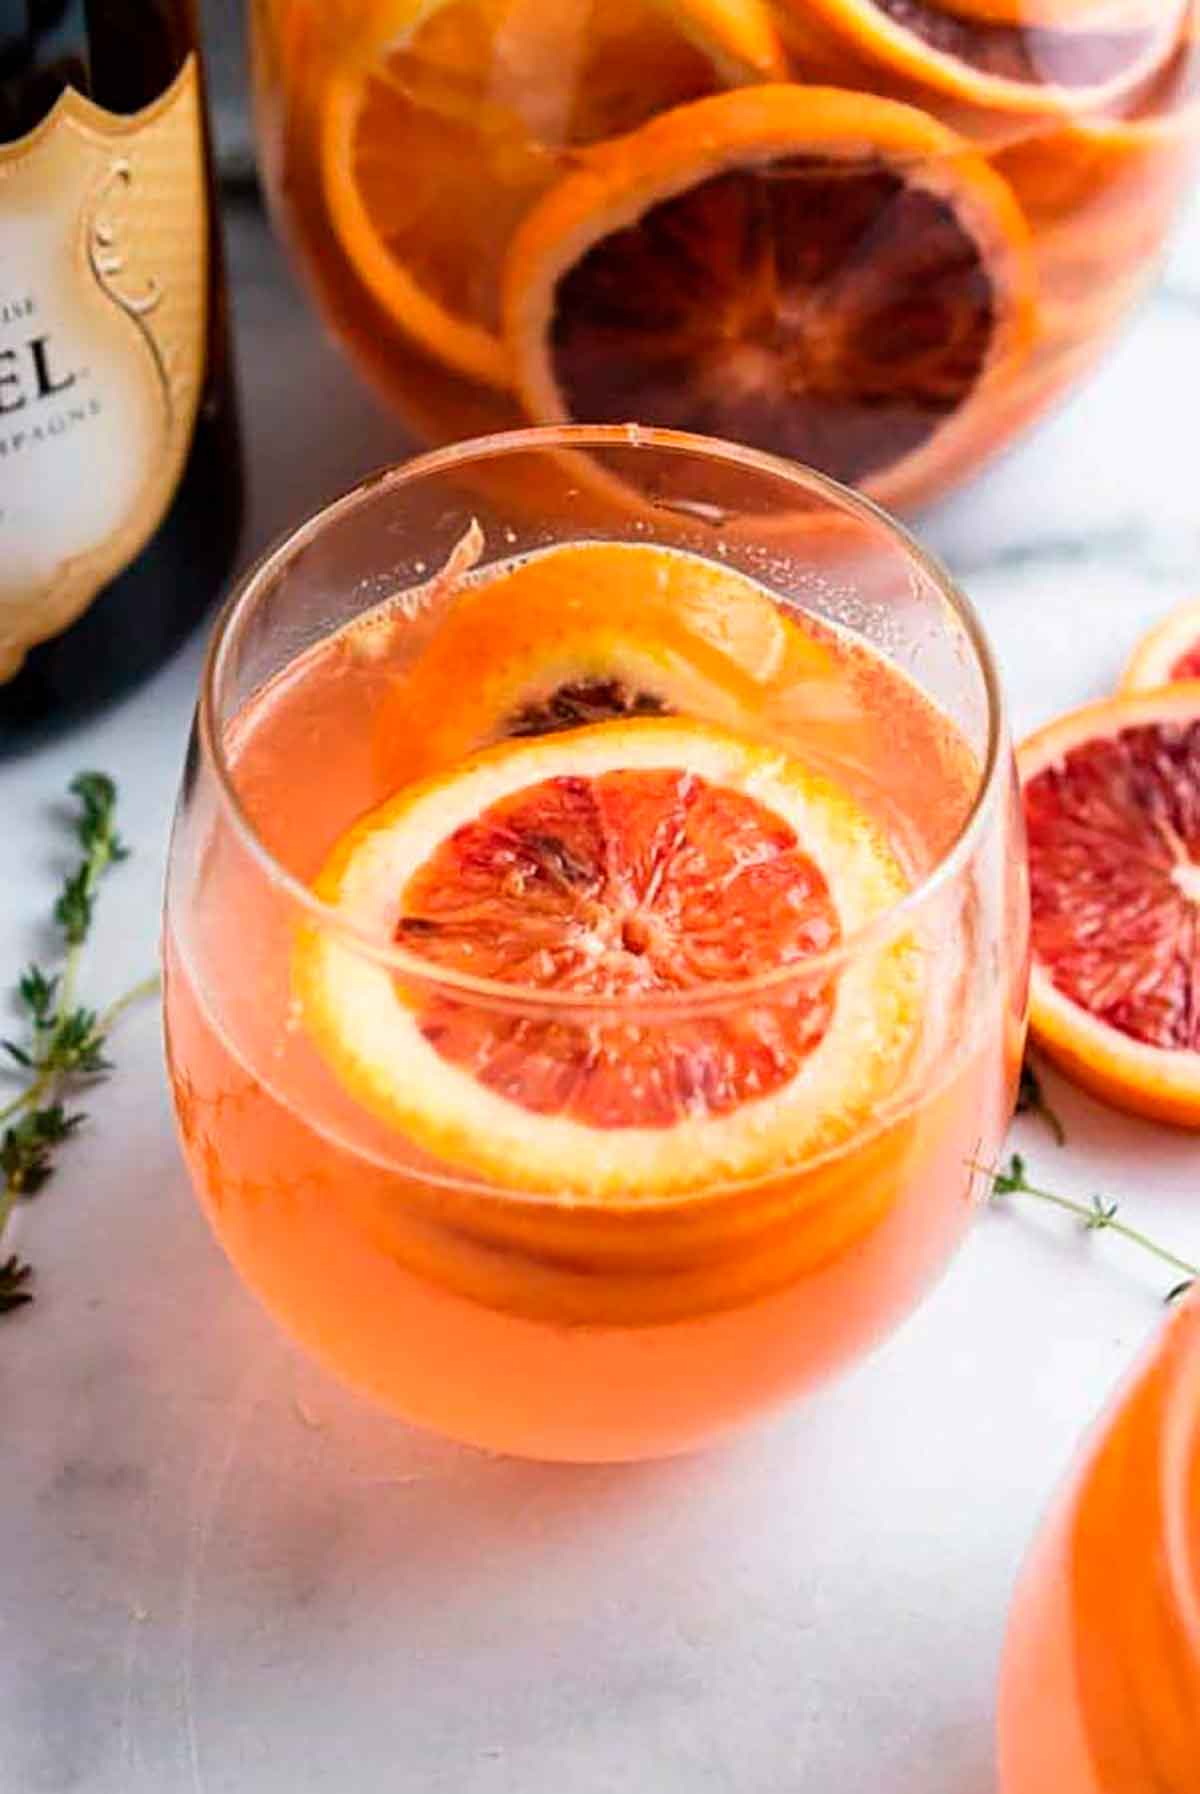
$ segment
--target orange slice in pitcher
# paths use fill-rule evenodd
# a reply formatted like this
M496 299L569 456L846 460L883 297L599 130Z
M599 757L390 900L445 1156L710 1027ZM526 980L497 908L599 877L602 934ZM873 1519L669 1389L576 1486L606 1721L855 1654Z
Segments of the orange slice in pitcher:
M1200 599L1192 599L1172 611L1138 643L1123 674L1120 686L1122 694L1154 690L1171 683L1200 679Z
M545 735L619 716L692 714L752 733L783 694L809 716L835 721L848 709L833 650L788 619L762 588L733 568L649 544L587 541L559 545L461 587L424 652L404 671L375 723L376 760L385 789L455 764L481 747L503 738Z
M1152 77L1171 53L1188 0L1037 0L1022 14L1017 0L783 0L785 11L797 17L799 31L810 13L843 36L855 52L907 78L981 107L1008 112L1070 112L1110 105Z
M777 80L786 77L786 61L767 0L653 0L658 9L711 60L731 86L755 80Z
M1100 332L1126 309L1132 296L1154 278L1164 236L1182 198L1195 177L1197 124L1200 113L1200 7L1192 1L1189 27L1160 75L1126 107L1062 120L1000 150L994 163L1010 183L1030 222L1037 248L1046 334L1069 344Z
M974 21L1025 29L1126 29L1148 24L1161 16L1161 0L939 0L940 10Z
M533 199L557 176L561 156L639 124L664 107L783 67L764 0L499 0L380 0L350 37L322 95L320 161L330 221L344 255L385 316L447 366L497 387L507 384L507 363L497 332L499 271L511 232Z
M916 108L859 93L779 84L741 90L682 106L618 142L600 147L538 202L513 242L505 277L505 325L519 393L535 421L639 422L695 430L787 455L860 486L884 503L916 503L968 454L987 446L992 394L1006 387L1031 338L1033 276L1028 228L1009 188L961 138Z
M1095 703L1050 724L1025 743L1019 753L1030 854L1034 957L1031 990L1031 1023L1037 1041L1078 1081L1117 1106L1189 1127L1200 1127L1200 682Z
M884 836L849 796L811 768L722 730L679 719L633 719L500 745L398 796L361 820L337 846L313 888L369 941L402 944L435 974L492 981L490 999L393 971L323 928L305 927L295 957L295 982L304 1022L326 1061L355 1100L442 1161L520 1190L641 1204L781 1170L862 1130L903 1080L917 1028L917 955L911 937L861 949L843 968L804 969L901 899L907 880ZM749 993L743 981L777 976Z

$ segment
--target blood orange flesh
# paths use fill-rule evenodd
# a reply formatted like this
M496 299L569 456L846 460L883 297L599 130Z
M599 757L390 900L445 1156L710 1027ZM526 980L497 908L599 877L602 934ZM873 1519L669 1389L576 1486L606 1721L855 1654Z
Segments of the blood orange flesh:
M1170 676L1173 681L1180 681L1200 678L1200 643L1197 643L1180 655L1173 663L1170 670Z
M870 57L898 68L909 79L1000 112L1057 114L1113 104L1155 75L1171 48L1186 0L1158 0L1115 9L1105 0L1067 8L1011 8L1009 17L987 4L959 4L954 0L787 0L787 15L799 31L801 45L812 29L806 23L814 13Z
M947 458L983 450L989 393L1027 356L1036 326L1033 253L1027 223L1008 185L964 139L915 106L847 90L790 83L747 88L676 108L630 136L596 149L585 166L561 179L523 221L506 263L503 315L517 389L530 416L540 421L627 421L687 428L789 455L866 489L883 503L915 502L937 483Z
M550 778L503 799L449 836L406 884L396 938L440 967L579 998L621 996L636 1001L728 983L836 947L842 932L827 882L788 823L745 792L715 786L693 772L631 768L598 775ZM538 1113L564 1115L594 1127L669 1126L690 1114L722 1115L789 1082L827 1031L834 993L830 987L780 995L764 1006L695 1014L666 1030L620 1020L587 1021L529 1011L513 1016L437 997L422 1010L421 1031L440 1054L490 1088Z
M300 1016L325 1061L354 1100L443 1160L529 1190L641 1205L763 1174L848 1138L904 1080L918 1039L924 957L908 930L828 960L904 898L910 879L878 824L841 785L775 747L690 718L635 717L495 744L411 786L360 818L336 845L312 888L363 938L403 950L390 966L331 929L307 923L297 931L292 977Z
M1200 1051L1200 717L1142 722L1080 742L1026 780L1025 805L1030 844L1034 951L1056 988L1085 1011L1134 1042L1167 1050Z

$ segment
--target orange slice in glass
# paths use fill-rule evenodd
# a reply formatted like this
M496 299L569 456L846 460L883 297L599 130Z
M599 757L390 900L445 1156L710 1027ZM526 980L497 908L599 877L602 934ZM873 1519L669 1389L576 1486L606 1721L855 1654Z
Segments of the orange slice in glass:
M1174 609L1138 643L1123 674L1120 686L1122 694L1150 691L1172 683L1200 679L1200 599L1192 599Z
M491 996L427 984L366 956L329 928L305 926L295 956L295 985L305 1027L341 1083L360 1104L440 1161L516 1190L641 1205L780 1171L867 1128L880 1104L902 1084L918 1028L917 952L911 937L864 946L840 967L822 958L897 903L908 882L885 837L853 800L825 777L765 746L690 720L640 718L502 744L394 798L358 822L336 848L313 888L369 941L402 944L435 974L490 982Z
M597 541L562 544L462 585L425 650L397 680L394 696L382 705L376 726L376 758L385 790L459 762L479 748L505 738L545 735L619 716L692 714L751 733L783 697L810 718L836 719L849 707L832 650L787 618L762 588L732 568L652 545Z
M843 36L855 52L906 77L975 105L1007 112L1077 111L1111 104L1151 78L1170 56L1188 0L1054 0L1036 0L1025 10L1017 0L783 0L785 10L803 19L811 12Z
M737 81L779 72L783 59L763 0L414 0L384 0L369 10L333 65L321 102L321 169L330 222L348 262L385 316L448 367L497 387L507 384L507 361L498 336L498 277L507 243L519 219L577 148L633 128L660 110Z
M919 503L964 456L987 450L992 396L1006 387L1027 352L1033 322L1033 276L1028 228L1007 184L956 134L910 105L837 89L778 85L744 89L681 106L620 141L600 147L545 195L525 220L511 248L505 276L505 326L520 396L535 421L641 422L703 432L795 457L893 504Z
M1119 1107L1191 1127L1200 1127L1200 682L1106 700L1056 720L1026 742L1019 753L1030 854L1034 960L1031 989L1031 1026L1040 1044L1079 1082Z

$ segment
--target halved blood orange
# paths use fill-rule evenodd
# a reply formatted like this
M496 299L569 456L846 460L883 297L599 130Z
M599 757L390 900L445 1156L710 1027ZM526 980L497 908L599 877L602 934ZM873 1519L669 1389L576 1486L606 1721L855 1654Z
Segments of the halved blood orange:
M1009 188L961 138L916 108L859 93L782 84L740 90L682 106L616 143L601 146L543 197L522 225L508 257L504 288L505 326L519 393L535 421L638 422L696 430L786 454L861 486L885 503L915 503L986 436L991 394L1007 385L1026 352L1033 320L1029 231Z
M1192 599L1174 609L1139 641L1124 671L1119 688L1122 693L1135 693L1154 690L1172 683L1200 679L1200 599Z
M375 756L385 790L456 764L479 748L501 739L542 735L619 716L692 714L752 733L776 694L783 692L810 717L834 720L849 707L831 650L786 618L764 590L734 568L647 543L588 541L559 545L461 584L424 652L397 679L394 697L382 705L375 728Z
M640 124L663 107L782 69L782 56L763 0L379 0L334 59L320 102L322 182L332 228L348 261L383 312L440 361L470 377L503 387L507 381L506 358L497 334L499 272L509 237L526 208L558 174L560 156Z
M1082 110L1111 104L1149 80L1171 53L1188 0L1037 0L1022 10L1018 0L781 0L787 10L802 17L811 13L845 36L854 51L914 80L973 104L1002 111L1045 113Z
M1200 683L1192 682L1094 704L1051 723L1025 743L1019 753L1030 853L1034 965L1031 990L1031 1024L1037 1040L1078 1081L1120 1107L1190 1127L1200 1127Z
M303 929L293 971L303 1020L320 1052L354 1099L440 1160L519 1190L642 1205L777 1171L848 1138L902 1085L918 1030L918 952L910 936L863 949L835 973L824 959L807 979L804 965L871 922L903 896L907 879L882 833L850 797L812 769L720 729L678 719L632 719L497 745L444 775L407 789L356 824L336 848L313 888L369 940L401 943L437 973L489 979L512 1001L433 987L375 961L324 927ZM791 972L792 978L748 992L739 981Z

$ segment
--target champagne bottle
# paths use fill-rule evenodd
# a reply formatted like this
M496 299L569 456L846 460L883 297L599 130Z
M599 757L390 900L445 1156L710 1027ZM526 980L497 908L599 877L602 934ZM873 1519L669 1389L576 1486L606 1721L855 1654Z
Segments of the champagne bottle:
M0 0L0 754L116 695L152 669L177 645L213 599L236 551L241 519L242 476L227 335L223 265L212 183L194 0Z

